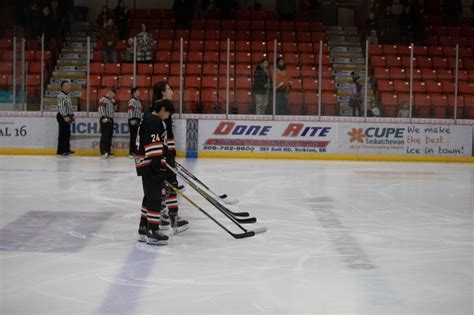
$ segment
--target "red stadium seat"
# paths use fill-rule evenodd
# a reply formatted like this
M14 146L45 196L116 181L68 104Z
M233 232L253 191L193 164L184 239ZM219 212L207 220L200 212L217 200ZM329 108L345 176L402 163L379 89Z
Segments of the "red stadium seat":
M474 94L474 83L463 81L459 81L458 84L459 93L466 94Z
M414 96L414 102L416 110L416 114L418 118L419 117L426 118L431 117L430 111L431 103L431 96L426 94L419 93L415 93Z
M202 88L210 88L216 91L218 87L218 77L213 75L204 75L202 78Z
M202 64L200 63L188 63L186 67L186 75L200 75L202 71Z
M443 51L442 47L438 46L428 46L427 51L428 49L428 55L433 57L436 56L441 56L443 55Z
M249 64L251 63L251 54L247 52L237 52L235 58L236 63L240 63Z
M397 93L381 93L381 102L383 114L383 116L390 117L396 117L397 115L397 110L399 103L398 97Z
M404 68L396 67L391 67L390 70L390 78L393 80L405 80L407 77L406 71Z
M393 92L394 88L394 86L393 82L388 80L384 80L380 79L381 80L377 80L377 82L378 90L381 92Z
M195 88L200 89L201 87L201 78L200 76L196 76L190 75L191 76L186 76L185 81L185 85L186 89L191 88Z
M421 93L425 93L426 91L426 85L424 81L414 80L413 83L412 88L413 92Z
M315 55L311 54L300 54L300 62L301 64L305 64L313 66L315 65Z
M104 70L104 74L117 75L120 73L121 68L121 64L105 64Z
M131 88L133 85L133 76L123 75L124 76L120 76L118 82L119 87L124 87Z
M169 65L166 63L155 63L153 66L153 74L161 74L165 76L168 75L169 71Z
M371 65L375 67L386 67L387 63L386 62L386 58L385 56L381 56L375 55L376 56L371 56L370 61L371 61Z
M4 74L4 73L8 74L12 74L13 72L13 64L10 62L0 62L0 73ZM30 66L30 73L31 71L31 64ZM42 65L39 62L40 66Z
M97 87L97 88L101 86L101 79L102 79L100 75L91 75L90 78L90 86L93 87Z
M301 53L313 54L314 50L313 47L313 43L311 42L298 42L297 47L298 47L298 51Z
M328 92L322 92L321 96L322 108L322 114L326 116L335 116L337 115L337 111L338 101L337 94Z
M282 48L284 53L286 54L291 53L297 53L298 47L296 42L294 41L286 41L288 42L283 42Z
M203 75L212 75L217 76L218 74L218 65L214 63L204 63L202 67L202 71Z
M442 68L447 69L448 67L448 60L445 58L440 57L436 56L434 57L433 58L433 67L436 68Z
M151 77L149 76L141 75L136 77L136 86L139 87L143 87L147 88L151 86Z
M103 78L102 76L102 81L101 86L104 87L108 87L117 86L117 82L118 80L117 76L104 76Z
M447 69L436 69L438 75L438 79L441 80L452 80L453 78L453 72L451 70Z
M400 55L404 56L412 54L411 53L410 46L406 45L399 45L398 47L398 51ZM416 51L416 47L415 50L415 56L417 56ZM425 52L426 55L426 50ZM426 49L426 47L424 48Z
M202 63L203 57L203 53L199 51L190 51L188 55L188 62L201 63Z
M385 44L384 46L383 44L383 50L384 54L388 56L392 55L397 56L399 55L398 50L398 46L396 45L389 45Z
M305 92L310 90L314 90L314 91L318 90L318 82L316 79L307 77L303 77L302 81L303 85L303 89Z
M123 74L127 74L128 75L133 74L134 69L133 68L133 64L125 63L124 62L121 66L120 72L123 76Z
M299 91L297 91L291 90L288 95L288 102L289 114L292 115L303 115L303 111L304 99L303 95L304 94Z
M429 80L427 81L426 82L426 91L429 93L438 93L442 92L442 83L438 81L433 80Z
M394 87L395 91L400 92L409 92L409 81L399 80L395 80L394 83Z
M390 67L401 67L402 65L401 57L394 55L388 55L386 58L387 66Z
M441 119L446 118L448 110L448 99L446 95L443 95L438 93L435 93L431 94L431 100L433 108L433 113L435 118L439 118Z
M370 56L375 55L383 55L383 49L382 45L370 44L369 47L369 54Z
M389 79L390 77L389 69L384 67L374 67L374 75L376 79Z
M215 63L219 62L219 52L213 51L206 51L204 54L203 59L205 63Z

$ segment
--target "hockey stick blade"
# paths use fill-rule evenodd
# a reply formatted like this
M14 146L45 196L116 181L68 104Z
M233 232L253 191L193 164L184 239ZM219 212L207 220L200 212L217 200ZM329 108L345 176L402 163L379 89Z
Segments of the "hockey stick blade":
M257 234L253 231L247 231L247 232L239 234L232 234L233 237L237 239L240 239L254 236Z
M256 223L257 221L257 219L255 218L235 218L235 219L238 223L245 224L249 224Z
M251 215L247 212L234 212L230 210L227 210L228 213L236 217L247 217Z
M224 199L228 197L226 194L225 194L218 196L222 199Z

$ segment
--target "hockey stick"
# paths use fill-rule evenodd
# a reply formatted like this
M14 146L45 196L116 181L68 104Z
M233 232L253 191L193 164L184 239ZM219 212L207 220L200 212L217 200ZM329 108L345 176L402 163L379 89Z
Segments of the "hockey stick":
M183 172L188 176L198 183L203 187L212 195L216 198L217 198L221 199L224 203L229 204L235 204L239 202L237 199L231 199L228 195L224 194L222 195L218 195L215 193L206 185L201 181L193 174L183 166L177 162L175 162L177 168Z
M210 219L229 234L235 238L238 239L250 237L254 236L258 234L266 232L266 228L265 227L259 228L255 230L247 230L237 224L243 231L243 233L234 233L229 230L223 225L213 217L204 210L185 194L176 188L167 181L164 182L172 188L175 192L184 198L197 209L207 216Z
M220 203L211 196L192 181L180 172L172 167L166 162L167 167L173 172L178 175L190 186L204 198L213 205L220 211L236 224L242 223L243 224L255 223L257 221L256 218L239 218L234 216L233 212Z

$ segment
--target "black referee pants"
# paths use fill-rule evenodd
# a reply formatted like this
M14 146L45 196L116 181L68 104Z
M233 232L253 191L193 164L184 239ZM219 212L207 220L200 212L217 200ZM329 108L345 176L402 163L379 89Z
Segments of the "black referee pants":
M111 149L113 132L113 119L107 119L107 122L103 122L104 118L105 117L101 117L100 122L101 137L100 138L100 154L102 155L106 153L110 154L111 153Z
M57 154L60 154L69 153L70 149L70 138L71 132L70 127L70 123L69 123L65 121L63 116L59 113L58 113L56 118L59 126L58 142L57 149Z
M129 118L128 122L130 133L130 140L129 151L129 155L134 155L137 153L137 149L136 140L140 119L134 118L130 119ZM131 123L135 122L135 124L133 124Z

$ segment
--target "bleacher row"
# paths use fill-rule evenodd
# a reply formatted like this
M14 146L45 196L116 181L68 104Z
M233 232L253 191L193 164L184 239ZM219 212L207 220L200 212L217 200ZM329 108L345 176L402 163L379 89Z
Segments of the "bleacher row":
M145 19L135 15L131 33L135 35L143 22L147 25L155 40L153 48L155 52L154 64L138 64L136 85L146 88L160 80L167 79L176 90L179 86L181 37L183 41L183 51L184 99L185 111L219 112L225 109L215 105L225 103L227 64L227 39L230 38L230 103L235 106L234 111L242 114L250 113L252 101L252 74L258 62L265 56L272 62L275 42L277 39L277 54L284 57L287 64L287 73L293 84L293 89L289 96L290 110L293 114L315 113L318 97L314 97L318 84L315 79L318 73L319 41L325 39L322 23L305 21L278 21L274 12L259 12L258 18L240 15L241 19L231 20L208 19L204 20L191 20L191 30L172 29L174 22L173 18L162 16ZM114 65L100 63L102 42L97 40L90 72L96 76L91 80L92 94L108 86L119 86L119 92L117 97L120 101L129 97L127 89L132 80L133 66L125 63ZM324 98L331 107L330 112L336 113L337 100L330 62L328 46L326 42L323 47L323 82ZM126 42L122 41L116 45L119 51L126 48ZM144 93L143 99L148 97L150 93ZM303 97L303 91L309 92ZM95 95L91 95L90 99L95 99Z
M453 117L454 105L456 58L456 48L451 46L415 46L413 52L414 56L413 63L413 84L412 89L414 97L413 102L415 110L414 115L418 117L431 117L440 118ZM405 45L369 45L370 60L384 114L384 116L395 116L399 105L403 101L409 101L410 57L410 47ZM458 88L458 118L474 118L474 66L473 49L469 47L459 47L458 77L459 81Z
M29 97L38 96L40 91L41 55L39 40L29 39L26 42L25 52L26 78L27 92ZM0 39L0 90L11 90L13 86L13 62L14 58L13 43L13 39ZM49 70L52 63L52 55L50 51L45 51L43 56L44 60L44 65L45 73L44 82L48 82ZM21 82L21 73L22 69L21 64L22 57L19 50L16 57L17 65L17 78L16 83L19 88ZM16 45L21 45L19 39Z

